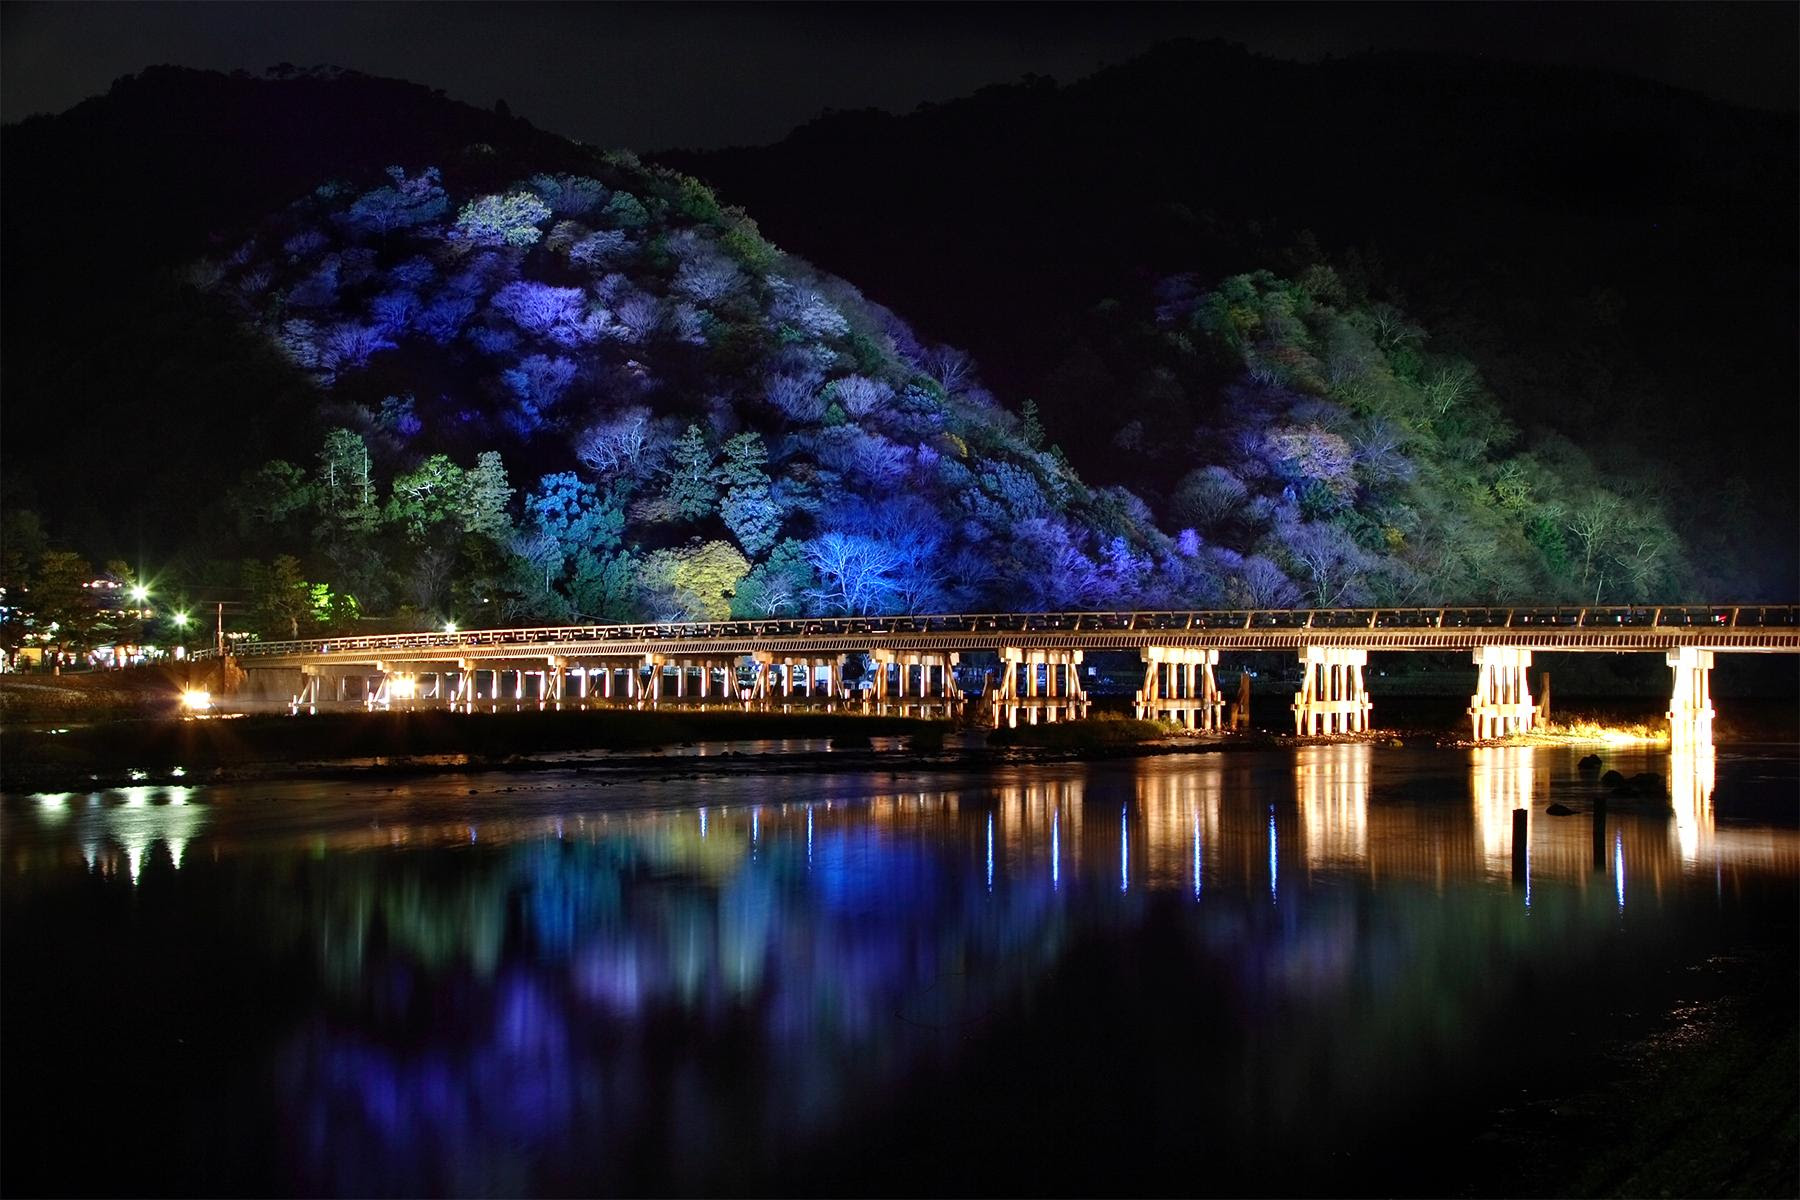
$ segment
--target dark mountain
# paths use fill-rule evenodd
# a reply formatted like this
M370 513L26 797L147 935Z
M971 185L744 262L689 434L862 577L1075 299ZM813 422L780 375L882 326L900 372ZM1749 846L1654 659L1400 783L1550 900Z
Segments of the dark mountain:
M1659 466L1702 562L1746 547L1767 592L1796 593L1796 461L1800 440L1796 363L1796 118L1738 109L1663 85L1589 71L1401 54L1377 54L1307 65L1270 60L1221 43L1174 43L1070 85L1035 78L901 116L872 112L830 113L770 147L657 155L761 214L769 235L906 313L934 336L953 329L1003 391L1037 398L1051 436L1069 445L1077 467L1112 478L1141 470L1137 453L1090 436L1095 400L1135 389L1138 380L1092 370L1107 354L1106 301L1148 309L1155 280L1187 271L1204 283L1265 265L1293 274L1322 261L1335 267L1352 300L1395 302L1436 333L1440 347L1472 357L1514 423L1552 428L1640 476ZM1179 472L1150 470L1164 486Z
M312 391L260 339L246 335L222 311L179 283L179 270L249 224L333 177L374 175L393 162L464 163L468 147L481 146L555 170L583 157L579 147L518 121L463 105L418 85L333 71L282 72L278 81L159 66L118 81L109 92L55 116L34 117L0 130L0 150L9 184L0 213L0 278L7 300L0 336L0 437L8 498L41 504L60 533L101 553L167 553L175 542L203 534L209 508L195 499L218 496L247 460L315 441Z
M784 251L694 177L557 138L411 85L324 70L259 79L155 68L68 112L6 129L3 465L8 509L42 508L55 537L96 558L181 559L190 575L243 580L269 632L387 612L398 620L623 618L991 605L1042 607L1411 603L1487 598L1644 599L1694 591L1699 578L1653 463L1620 465L1616 439L1529 437L1516 359L1482 354L1485 326L1439 300L1451 336L1434 336L1392 301L1403 293L1370 254L1322 250L1355 223L1291 239L1280 219L1248 216L1251 187L1200 186L1097 118L1044 82L982 92L969 119L833 117L769 153L831 152L846 129L934 130L881 186L873 157L813 173L776 217L799 237L848 234L857 214L899 277L935 261L938 285L915 296L930 338L844 280ZM996 401L955 341L962 323L991 346L1006 378L1043 396L1052 419ZM1253 91L1270 64L1209 49ZM985 137L994 174L952 179L951 163L980 161ZM1591 304L1594 328L1620 328L1617 302ZM1247 153L1241 130L1199 157ZM1216 198L1214 212L1149 194ZM1059 139L1069 149L1052 164L1033 151ZM1467 213L1439 223L1467 237Z

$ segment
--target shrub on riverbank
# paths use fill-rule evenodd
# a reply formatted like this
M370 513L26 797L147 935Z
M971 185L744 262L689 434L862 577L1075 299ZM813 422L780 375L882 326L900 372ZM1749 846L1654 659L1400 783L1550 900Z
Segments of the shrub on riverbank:
M313 716L253 716L227 719L130 721L59 731L9 728L0 731L0 786L43 786L52 781L111 779L133 770L157 777L180 767L190 778L219 767L289 766L309 762L458 755L475 762L502 761L515 756L589 750L641 750L700 741L716 742L776 738L866 738L873 736L941 737L941 723L913 719L840 714L725 712L693 713L616 710L570 710L554 712L464 714L442 711L322 714Z

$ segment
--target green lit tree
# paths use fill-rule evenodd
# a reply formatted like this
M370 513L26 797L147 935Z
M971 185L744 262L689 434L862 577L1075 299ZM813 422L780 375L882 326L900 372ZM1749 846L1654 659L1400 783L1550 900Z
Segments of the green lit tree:
M291 555L279 555L267 563L247 559L242 566L241 584L250 597L253 612L260 631L270 635L299 638L301 621L312 622L316 613L314 586L303 578L299 561Z
M714 453L698 425L690 424L671 449L665 470L667 481L662 496L671 520L684 523L702 520L712 514L720 498L714 468Z
M460 514L464 531L500 544L509 537L512 527L508 509L513 493L500 453L486 450L478 456L476 466L466 474L460 504Z
M723 460L717 473L718 481L725 489L720 508L721 516L746 554L755 559L776 542L781 525L781 512L773 497L771 480L766 471L767 453L762 437L753 431L732 436L723 446Z

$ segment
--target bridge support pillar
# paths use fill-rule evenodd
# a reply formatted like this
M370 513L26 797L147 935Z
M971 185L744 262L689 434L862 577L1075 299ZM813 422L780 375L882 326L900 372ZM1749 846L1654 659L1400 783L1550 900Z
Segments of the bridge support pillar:
M318 668L314 666L301 666L301 687L294 697L290 707L290 714L297 714L301 708L306 708L309 713L316 713L320 690L320 676Z
M1359 648L1311 646L1299 652L1303 673L1302 690L1294 695L1293 709L1297 734L1310 735L1364 732L1370 729L1372 706L1363 683L1368 651Z
M1213 732L1222 728L1224 703L1215 675L1220 652L1213 648L1168 647L1151 646L1140 651L1145 667L1144 683L1134 699L1138 719L1161 719L1179 722L1191 730Z
M1537 711L1531 695L1529 681L1532 651L1523 647L1483 646L1473 650L1473 661L1479 667L1478 688L1466 713L1471 717L1473 740L1481 741L1530 731L1536 721Z
M460 708L466 711L472 711L475 694L475 672L473 660L462 659L457 661L454 689L449 696L450 707L453 711Z
M1669 722L1672 749L1686 751L1710 748L1713 742L1712 724L1715 713L1711 700L1710 677L1714 662L1714 651L1690 647L1668 651L1666 661L1673 670L1673 689L1670 706L1666 716Z
M774 657L772 653L767 651L756 651L751 655L752 663L752 680L748 698L745 703L746 708L766 709L769 705L772 692L771 676Z
M964 699L955 675L955 667L960 661L960 653L937 651L898 651L887 648L874 648L869 653L875 680L870 699L873 710L878 713L929 718L955 719ZM890 690L889 667L894 667L893 686ZM913 690L912 677L917 670L917 689Z
M667 661L663 655L646 654L642 663L650 672L648 692L646 699L648 706L653 709L659 706L663 697L664 677Z
M1090 702L1081 686L1079 668L1084 656L1081 650L1004 647L998 651L1000 666L995 686L990 695L988 718L993 727L1017 728L1021 715L1028 724L1081 719L1087 715Z

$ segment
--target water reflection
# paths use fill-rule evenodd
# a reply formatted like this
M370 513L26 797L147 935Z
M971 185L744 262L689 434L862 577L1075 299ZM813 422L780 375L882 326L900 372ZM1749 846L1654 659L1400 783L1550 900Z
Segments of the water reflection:
M1714 759L1668 759L1675 814L1614 813L1602 871L1592 865L1588 784L1564 753L1510 747L1412 756L1348 745L962 776L741 778L634 785L632 808L594 787L472 797L445 783L388 798L313 796L311 807L269 805L228 789L134 788L91 796L46 796L5 810L8 920L39 919L67 868L148 897L183 870L182 937L197 923L247 946L246 970L304 970L300 1014L266 1051L288 1137L277 1174L288 1191L335 1193L693 1190L770 1171L880 1110L908 1080L955 1065L975 1040L1016 1023L1077 947L1138 937L1159 904L1175 904L1174 949L1211 989L1143 996L1145 1006L1214 1004L1223 1075L1257 1082L1217 1116L1224 1145L1306 1141L1325 1116L1349 1139L1390 1088L1425 1087L1506 1004L1505 979L1598 969L1628 937L1652 938L1696 886L1709 905L1767 875L1792 883L1800 858L1792 830L1714 827ZM1534 889L1530 925L1509 888L1513 808L1529 809ZM1571 818L1544 815L1552 799L1582 810ZM160 844L171 870L150 869Z
M173 870L181 869L188 845L206 827L209 815L207 808L194 803L196 788L177 786L134 786L86 794L74 793L43 794L32 799L40 825L66 833L70 844L78 847L86 869L108 878L120 874L133 885L137 884L154 849L161 845Z
M1669 786L1679 846L1684 863L1692 865L1699 861L1704 844L1709 850L1714 828L1712 796L1716 782L1716 752L1709 744L1696 748L1690 745L1676 745L1669 756Z
M1346 744L1303 748L1295 753L1294 784L1308 850L1307 859L1309 867L1337 866L1364 861L1368 853L1367 828L1371 765L1374 752L1369 745Z

